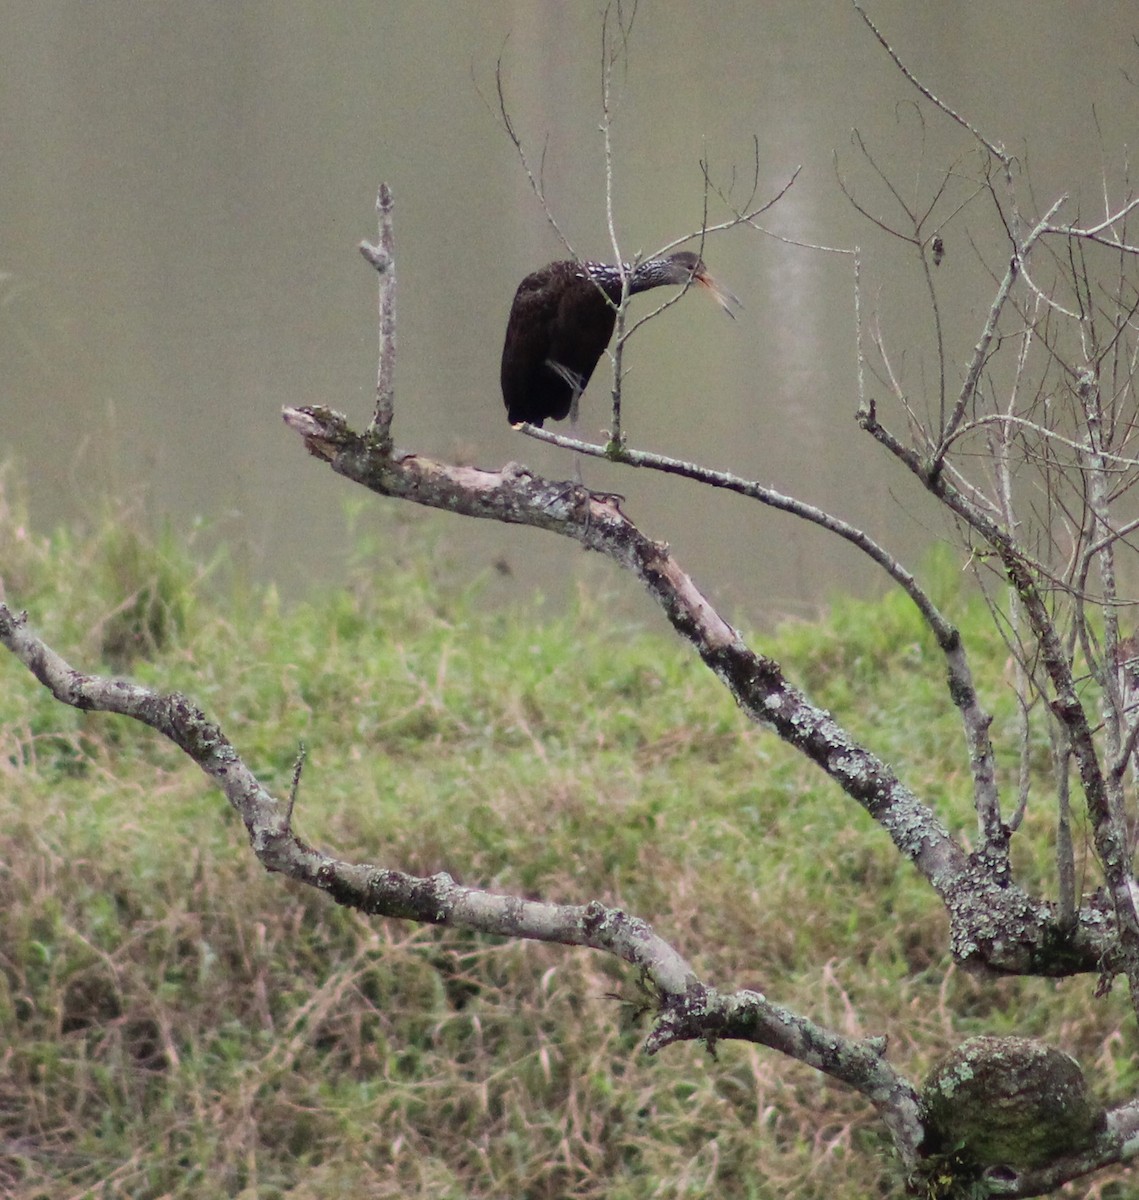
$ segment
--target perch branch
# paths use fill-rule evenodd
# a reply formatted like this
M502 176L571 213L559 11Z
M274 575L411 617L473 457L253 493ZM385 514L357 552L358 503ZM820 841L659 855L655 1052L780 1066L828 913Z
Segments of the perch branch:
M619 509L615 500L540 477L514 463L497 472L447 464L415 454L378 455L363 437L350 432L343 416L325 408L285 409L284 421L303 438L308 449L339 474L381 494L464 515L547 529L605 555L639 577L681 638L693 646L751 719L765 724L827 774L882 827L943 900L951 918L951 947L959 960L1009 973L1064 974L1099 969L1116 954L1116 945L1097 928L1094 913L1081 914L1076 929L1062 939L1062 953L1055 953L1057 932L1050 909L1011 883L1004 886L964 854L936 815L899 780L890 767L857 742L828 713L815 706L786 679L779 664L747 647L676 563L667 547L644 536Z

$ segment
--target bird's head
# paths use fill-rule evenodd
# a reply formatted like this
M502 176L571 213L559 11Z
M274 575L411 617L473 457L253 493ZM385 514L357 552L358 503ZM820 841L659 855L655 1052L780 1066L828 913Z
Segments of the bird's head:
M702 288L707 290L729 316L735 317L735 310L743 306L738 298L715 280L708 271L701 257L692 251L679 251L659 261L666 267L669 283L686 284L691 280Z

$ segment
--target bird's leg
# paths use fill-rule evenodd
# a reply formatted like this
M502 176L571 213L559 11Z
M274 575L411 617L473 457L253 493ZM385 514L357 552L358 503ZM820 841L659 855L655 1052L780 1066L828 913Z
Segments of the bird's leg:
M569 411L570 437L578 441L578 422L580 399L584 389L584 381L581 375L565 366L552 360L547 360L547 364L571 389L571 399ZM574 466L575 480L578 485L582 485L581 455L575 450L574 455Z
M570 435L572 439L579 440L578 422L580 402L582 391L579 387L574 389L569 413L570 429ZM582 486L581 454L575 449L574 454L574 474L576 483Z

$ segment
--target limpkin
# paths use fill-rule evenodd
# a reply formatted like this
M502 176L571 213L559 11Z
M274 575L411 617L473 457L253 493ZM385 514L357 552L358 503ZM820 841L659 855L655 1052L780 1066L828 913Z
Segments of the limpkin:
M546 419L561 420L572 413L612 335L622 291L621 271L614 265L568 260L553 262L523 279L515 295L507 326L501 366L501 385L509 420L513 425L523 421L541 427ZM730 316L738 300L714 281L698 254L686 251L627 267L630 295L665 285L683 285L691 281L708 290Z

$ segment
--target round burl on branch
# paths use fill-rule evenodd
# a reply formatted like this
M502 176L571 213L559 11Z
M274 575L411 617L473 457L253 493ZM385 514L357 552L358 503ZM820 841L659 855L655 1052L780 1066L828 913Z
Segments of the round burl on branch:
M934 1155L949 1154L983 1168L1005 1163L1020 1169L1044 1166L1061 1156L1078 1153L1089 1146L1106 1121L1103 1108L1091 1095L1079 1064L1072 1057L1041 1042L1023 1038L981 1036L966 1041L935 1063L921 1094L927 1131L924 1149Z

